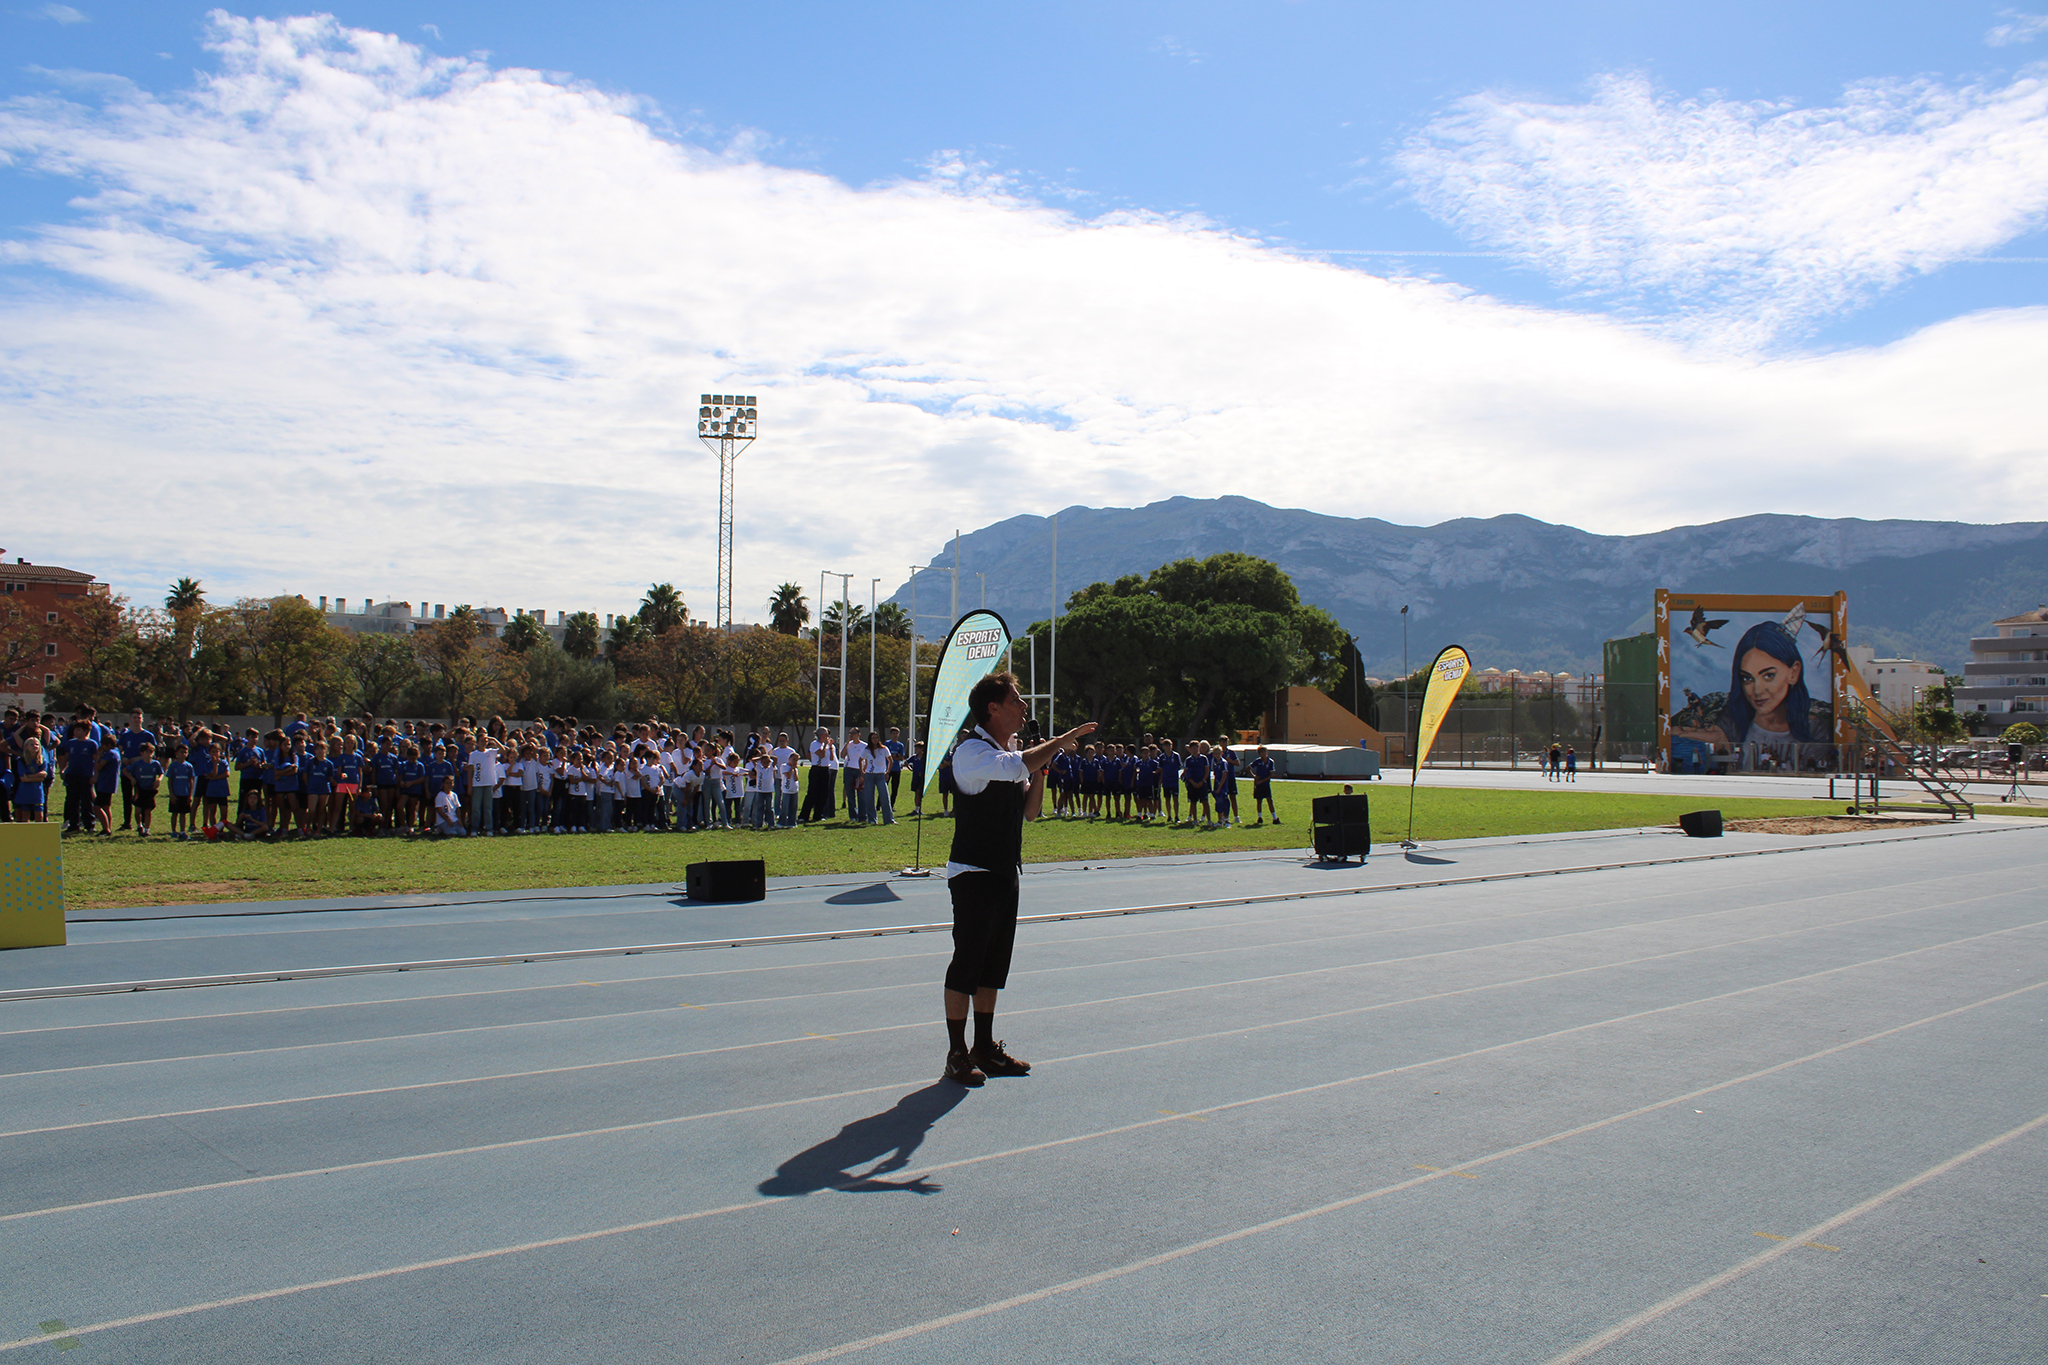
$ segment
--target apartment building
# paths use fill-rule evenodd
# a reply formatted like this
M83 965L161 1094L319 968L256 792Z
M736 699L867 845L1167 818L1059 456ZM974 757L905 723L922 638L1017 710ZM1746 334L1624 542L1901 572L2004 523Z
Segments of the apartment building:
M61 636L65 618L88 596L106 597L111 589L90 573L55 566L37 565L19 557L11 564L0 564L0 600L25 615L32 630L20 643L26 652L10 661L7 673L0 675L0 704L41 710L46 692L78 655Z
M2048 710L2048 604L1992 623L1989 635L1971 638L1971 660L1965 665L1964 683L1955 690L1955 705L1958 712L1979 712L1995 718L2017 711L2036 721ZM2005 722L1999 721L1992 726L2000 729Z

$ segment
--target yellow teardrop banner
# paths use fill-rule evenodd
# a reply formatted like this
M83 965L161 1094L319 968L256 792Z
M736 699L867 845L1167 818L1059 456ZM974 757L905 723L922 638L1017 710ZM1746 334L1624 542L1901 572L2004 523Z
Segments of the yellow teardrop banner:
M1418 773L1431 748L1448 710L1472 670L1468 653L1459 645L1444 647L1433 662L1420 711L1418 732L1414 751L1413 770Z

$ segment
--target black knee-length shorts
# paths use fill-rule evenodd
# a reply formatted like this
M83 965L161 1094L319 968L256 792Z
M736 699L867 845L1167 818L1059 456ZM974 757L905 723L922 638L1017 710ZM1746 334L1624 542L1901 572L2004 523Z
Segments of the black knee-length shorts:
M982 871L960 873L947 881L954 911L954 953L945 974L945 988L968 995L980 988L1002 989L1006 984L1015 938L1019 908L1019 873L1014 869L1006 873Z

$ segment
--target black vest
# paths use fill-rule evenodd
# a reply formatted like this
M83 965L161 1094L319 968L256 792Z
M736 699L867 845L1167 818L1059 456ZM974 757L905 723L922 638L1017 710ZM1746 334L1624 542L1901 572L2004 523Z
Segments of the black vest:
M1004 873L1020 867L1023 818L1028 784L999 780L988 783L978 795L954 794L955 825L949 861ZM975 734L961 740L961 746L972 744L988 745L988 741Z

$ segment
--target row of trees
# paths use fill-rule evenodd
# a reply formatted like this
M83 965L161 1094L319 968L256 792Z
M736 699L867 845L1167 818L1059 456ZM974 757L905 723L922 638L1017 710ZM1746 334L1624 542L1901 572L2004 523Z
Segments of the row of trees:
M74 657L48 699L52 710L134 708L172 717L310 712L424 716L572 714L601 723L627 714L690 722L721 716L768 725L807 725L813 713L822 632L825 667L839 665L841 604L828 604L815 629L801 587L786 582L769 601L771 626L723 631L694 623L674 584L652 584L637 611L604 627L592 612L570 616L559 645L536 617L515 617L499 631L467 604L404 635L339 630L301 597L251 598L215 607L195 580L180 579L159 608L134 606L123 596L88 597L70 619L47 629L17 613L0 621L0 645L23 672L51 633L71 646ZM1295 682L1321 686L1348 701L1356 688L1357 653L1334 617L1305 602L1279 566L1248 555L1221 554L1085 587L1071 596L1058 626L1060 725L1091 718L1120 731L1192 735L1260 723L1275 688ZM848 603L845 681L849 721L903 724L909 705L912 621L896 603L869 611ZM1032 625L1042 669L1050 666L1050 621ZM920 646L920 692L929 685L939 646ZM828 708L837 705L841 675L827 673Z
M301 597L246 598L224 607L208 603L202 584L186 577L173 585L161 608L135 606L126 596L92 596L52 627L0 597L0 649L11 673L38 668L45 642L62 641L74 656L45 700L54 712L89 705L112 714L136 708L166 716L269 714L278 720L297 711L417 716L572 714L599 723L627 715L698 721L724 715L773 725L810 723L817 666L816 633L804 631L810 610L795 585L784 585L775 602L787 630L749 626L728 633L691 623L684 599L671 583L652 584L636 613L616 617L608 630L588 611L567 617L560 645L537 617L516 616L499 629L466 604L405 634L341 631ZM889 603L873 615L856 606L849 614L849 635L862 640L847 670L850 719L868 715L868 635L874 634L879 660L876 705L900 724L907 707L910 622L903 610ZM839 615L836 604L825 613L827 663L838 663Z

